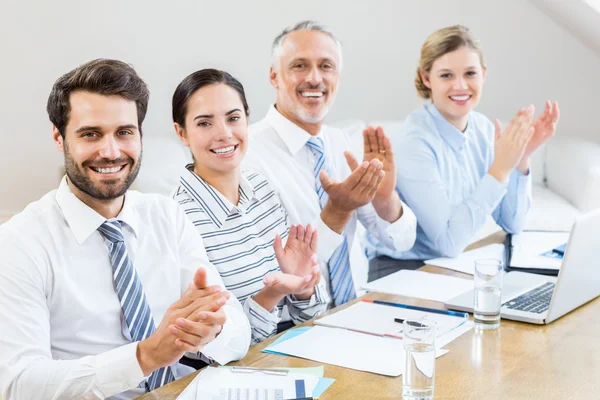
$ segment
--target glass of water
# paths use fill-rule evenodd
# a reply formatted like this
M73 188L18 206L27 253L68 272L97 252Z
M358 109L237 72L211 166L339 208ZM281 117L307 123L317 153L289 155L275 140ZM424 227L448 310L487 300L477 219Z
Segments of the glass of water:
M495 259L485 259L475 261L474 286L474 320L477 328L485 330L495 329L499 328L500 324L501 297L503 277L503 263Z
M435 321L422 320L405 320L403 323L403 335L405 355L405 369L403 375L403 399L420 400L433 399L434 389L435 363L435 340L436 332Z

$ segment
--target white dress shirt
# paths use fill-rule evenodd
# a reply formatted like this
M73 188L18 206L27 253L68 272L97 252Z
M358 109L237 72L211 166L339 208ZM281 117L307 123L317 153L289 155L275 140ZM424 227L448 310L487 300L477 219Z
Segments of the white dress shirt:
M144 377L136 356L137 342L131 342L114 285L108 251L101 234L96 230L106 219L77 199L63 179L58 189L49 193L0 227L0 319L1 323L0 358L0 388L4 400L19 399L107 398L130 398L143 393L143 389L137 388ZM208 259L199 234L175 202L167 197L129 191L125 196L124 206L118 217L122 224L128 254L139 276L157 327L169 306L180 298L200 266L206 269L209 284L224 286L219 274ZM237 299L233 295L224 308L227 320L219 336L202 349L205 356L222 364L244 356L250 344L250 326ZM176 363L171 366L176 379L192 371L189 367Z
M219 272L227 289L235 295L242 304L251 325L253 343L257 343L277 333L277 326L279 322L292 320L296 324L300 324L325 311L330 301L326 288L322 282L315 287L315 292L309 299L299 300L293 295L288 295L272 310L267 310L253 300L253 296L264 288L263 277L271 272L281 270L275 255L273 244L277 234L286 242L289 231L288 218L279 198L274 192L266 179L256 172L241 171L238 204L234 205L222 194L194 172L192 164L183 169L179 185L173 196L188 216L203 238L205 249L210 260Z
M292 224L310 224L317 228L319 237L318 252L323 277L329 282L329 275L327 262L337 247L341 244L343 236L331 230L320 218L321 209L315 187L316 183L313 168L316 160L314 154L306 145L311 135L280 114L275 107L271 106L265 118L250 127L249 142L249 149L243 162L244 167L258 172L265 176L280 197ZM403 204L403 216L392 224L379 217L370 203L355 211L344 230L347 236L350 249L353 245L358 221L362 223L366 230L387 246L396 251L404 251L412 248L416 235L416 219L409 207ZM352 148L345 131L324 125L318 135L323 141L326 158L332 178L341 181L348 177L351 173L343 153ZM352 263L352 275L356 292L367 280L367 271L359 269Z

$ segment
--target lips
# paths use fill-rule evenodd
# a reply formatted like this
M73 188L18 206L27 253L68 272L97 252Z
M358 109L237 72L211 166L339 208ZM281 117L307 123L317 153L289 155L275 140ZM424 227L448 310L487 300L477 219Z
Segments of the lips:
M449 96L452 101L459 102L465 102L469 100L472 96L472 95L467 94L465 95L455 95Z
M222 146L222 147L210 149L210 151L218 155L228 155L233 153L239 147L239 143L234 145Z
M90 166L89 168L98 173L105 174L110 174L119 172L124 169L126 165L120 165L122 166L108 167L96 167Z

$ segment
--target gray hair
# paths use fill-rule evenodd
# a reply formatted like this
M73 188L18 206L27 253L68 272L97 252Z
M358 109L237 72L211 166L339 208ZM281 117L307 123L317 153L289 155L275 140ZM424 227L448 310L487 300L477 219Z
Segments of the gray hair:
M272 65L274 69L278 70L278 61L280 56L283 43L284 40L287 35L292 32L304 30L317 31L325 34L332 38L336 44L338 51L340 65L338 69L341 70L342 62L342 45L341 43L330 29L324 25L312 20L306 20L297 23L291 26L286 27L274 40L272 46Z

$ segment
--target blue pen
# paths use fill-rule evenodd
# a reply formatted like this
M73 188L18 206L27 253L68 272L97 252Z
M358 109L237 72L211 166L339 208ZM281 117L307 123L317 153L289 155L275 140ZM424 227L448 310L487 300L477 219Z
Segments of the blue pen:
M370 299L364 299L361 301L377 304L390 306L408 309L420 311L440 314L459 317L466 318L468 319L468 313L457 312L453 311L445 310L434 309L422 307L390 302L383 301Z

